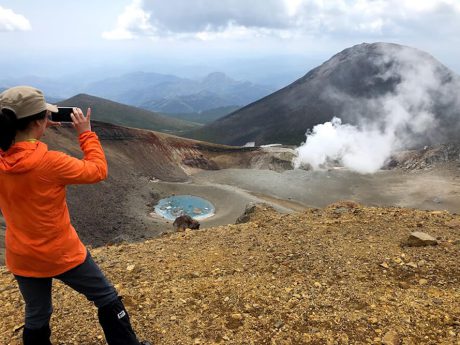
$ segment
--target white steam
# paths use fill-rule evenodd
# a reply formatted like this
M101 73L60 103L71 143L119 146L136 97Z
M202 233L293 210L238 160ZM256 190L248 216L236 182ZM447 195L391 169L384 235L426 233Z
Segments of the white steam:
M340 118L335 117L329 122L315 126L312 131L306 133L306 142L297 149L297 157L294 161L295 167L308 166L317 169L339 164L351 170L361 173L373 173L380 169L388 158L396 151L414 145L421 138L428 138L432 135L436 135L437 120L433 112L433 103L434 98L444 97L442 75L431 56L415 54L413 50L405 49L400 50L388 49L378 63L382 72L380 76L383 80L396 79L401 80L394 91L387 93L383 96L374 98L355 98L336 89L327 91L327 98L337 100L346 105L346 109L340 117L344 119L355 119L356 126L342 123ZM398 63L388 63L395 60Z
M311 134L307 135L307 140L305 144L297 149L297 156L294 162L296 169L305 164L309 165L314 169L320 168L338 161L346 167L352 170L362 173L371 173L377 171L383 164L385 160L391 153L391 148L394 137L392 133L383 133L376 129L370 129L362 130L354 126L347 124L342 124L341 119L334 117L331 122L315 126Z

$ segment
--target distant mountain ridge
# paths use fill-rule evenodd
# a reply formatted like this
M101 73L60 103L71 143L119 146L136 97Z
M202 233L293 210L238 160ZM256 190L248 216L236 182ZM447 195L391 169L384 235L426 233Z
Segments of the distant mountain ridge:
M179 132L199 127L200 125L195 123L166 116L161 115L147 110L134 107L93 96L85 94L80 94L58 103L59 106L78 106L84 110L90 106L92 110L92 118L96 120L124 126L154 130L162 132L178 133Z
M90 94L154 111L166 113L191 113L209 110L215 108L230 106L243 106L269 94L274 90L270 88L245 81L235 81L223 73L218 72L212 73L200 80L195 80L154 73L137 72L124 75L120 77L107 79L88 85L86 91Z
M35 76L27 76L12 78L0 79L0 90L19 85L31 85L42 90L49 99L53 102L66 99L73 95L82 93L104 98L109 100L166 114L193 114L198 115L203 112L220 108L240 108L269 94L275 90L271 87L257 84L247 81L238 81L221 72L213 72L200 79L183 78L170 74L165 74L138 71L90 82L76 81L63 77L55 79Z
M324 63L293 83L282 89L212 123L186 134L188 137L217 143L236 145L243 145L248 142L259 144L281 143L298 145L305 140L305 132L316 125L329 121L335 116L341 117L344 123L358 124L364 121L380 121L385 104L375 103L371 109L366 109L374 99L383 99L394 96L404 78L402 69L415 70L413 66L426 65L436 76L436 86L428 91L418 102L424 104L436 117L432 128L426 132L420 142L435 143L458 140L458 132L460 125L460 101L458 95L460 83L459 77L427 53L413 48L387 43L363 43L340 52ZM405 92L415 98L420 96L417 92L418 84L414 82ZM412 72L413 79L419 78L422 83L431 77L430 73L418 75Z

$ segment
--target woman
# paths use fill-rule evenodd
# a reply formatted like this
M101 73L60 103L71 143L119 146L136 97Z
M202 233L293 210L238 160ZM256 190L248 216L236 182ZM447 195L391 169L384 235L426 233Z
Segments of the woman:
M0 207L6 222L6 266L14 274L25 302L25 323L23 339L25 345L51 344L49 323L52 312L51 295L52 279L56 278L85 296L97 306L99 320L109 345L150 344L138 341L130 324L129 317L114 287L109 283L80 240L70 221L66 200L65 186L71 184L83 184L96 183L107 178L107 163L97 135L91 131L89 108L86 116L76 107L71 116L84 157L81 161L60 152L47 150L47 145L39 141L48 126L60 124L49 120L50 112L58 112L57 107L46 103L42 92L32 87L21 86L8 89L0 94Z

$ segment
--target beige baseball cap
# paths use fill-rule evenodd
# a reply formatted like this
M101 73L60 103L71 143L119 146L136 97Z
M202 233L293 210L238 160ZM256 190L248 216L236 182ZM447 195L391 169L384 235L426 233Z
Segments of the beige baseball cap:
M17 118L19 119L34 115L46 110L48 110L54 113L58 112L57 106L49 104L46 102L42 91L29 86L16 86L18 87L13 87L6 90L0 94L0 109L8 109L14 112Z

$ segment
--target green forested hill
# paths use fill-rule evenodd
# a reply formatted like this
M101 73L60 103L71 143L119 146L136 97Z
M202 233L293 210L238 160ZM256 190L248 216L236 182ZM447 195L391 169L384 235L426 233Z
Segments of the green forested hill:
M165 132L170 132L179 133L185 130L189 130L202 126L199 124L165 116L146 110L111 101L105 99L84 94L78 94L78 95L58 103L59 106L76 106L82 108L85 112L88 107L92 107L92 119L105 122L131 127L147 129Z

